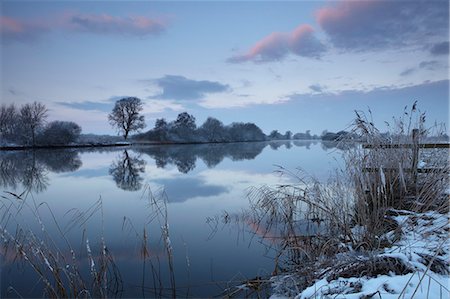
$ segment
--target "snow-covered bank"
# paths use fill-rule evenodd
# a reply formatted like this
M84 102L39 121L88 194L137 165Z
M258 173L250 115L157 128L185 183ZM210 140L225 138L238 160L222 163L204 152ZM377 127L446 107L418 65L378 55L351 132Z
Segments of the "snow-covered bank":
M271 278L274 294L271 298L292 297L301 299L314 298L444 298L450 298L449 277L450 244L449 237L449 218L447 214L441 214L431 211L424 213L416 213L409 211L391 210L391 217L399 226L387 233L384 237L391 241L392 245L379 251L361 254L353 251L337 255L333 264L325 269L319 269L323 272L312 285L303 290L297 290L295 282L302 278L294 273Z

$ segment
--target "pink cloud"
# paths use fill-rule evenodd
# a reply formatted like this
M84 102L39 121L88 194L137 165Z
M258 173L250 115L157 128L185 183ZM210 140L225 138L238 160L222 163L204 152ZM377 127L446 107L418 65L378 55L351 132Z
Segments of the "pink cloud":
M324 45L314 36L314 29L309 25L300 25L290 34L289 39L289 47L290 51L299 56L312 57L319 58L322 53L325 49Z
M114 34L140 36L158 34L165 30L166 26L163 21L142 16L122 17L117 17L106 14L97 15L89 14L74 14L68 18L68 24L71 29L86 32L97 34Z
M268 61L275 60L279 60L287 55L288 49L288 36L284 33L274 32L269 35L258 42L245 54L235 56L229 59L229 62L237 63L246 61L251 60Z
M21 41L23 42L35 40L45 33L57 30L73 32L82 32L96 34L103 34L131 36L142 36L159 34L165 30L166 26L164 21L143 16L138 16L118 17L105 14L97 14L62 13L62 14L44 19L26 20L22 20L6 16L0 16L0 31L2 42Z
M358 1L345 0L338 2L337 6L330 7L326 7L319 9L316 13L317 22L322 26L320 27L332 30L331 26L338 24L342 25L351 26L355 23L362 21L366 17L368 12L382 5L382 1Z
M292 32L286 33L275 32L270 34L258 42L245 53L231 57L226 61L233 63L239 63L249 61L260 62L277 61L284 58L291 53L299 56L319 58L326 48L323 45L314 35L314 29L309 25L301 25Z
M417 45L432 37L448 35L448 1L403 1L369 0L362 1L342 0L315 11L316 21L327 35L334 46L350 50L373 50L390 47Z
M6 16L0 16L0 30L1 38L2 42L19 41L33 40L43 33L48 31L48 27L44 23L40 22L28 22Z
M14 33L18 33L23 32L24 26L19 21L9 17L3 16L0 17L0 22L2 33L3 34Z

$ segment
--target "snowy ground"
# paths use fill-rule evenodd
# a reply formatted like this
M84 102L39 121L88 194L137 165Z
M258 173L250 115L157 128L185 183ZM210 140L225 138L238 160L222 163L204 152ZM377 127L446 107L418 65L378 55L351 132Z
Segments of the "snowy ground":
M390 232L385 236L394 241L393 246L369 255L359 256L355 253L352 257L353 263L365 264L374 266L376 261L391 261L394 271L374 276L377 271L370 269L359 268L359 275L341 277L337 277L335 270L331 275L325 271L322 278L309 287L302 291L298 291L294 297L299 299L316 298L428 298L450 298L449 279L450 244L449 239L449 219L448 215L430 212L420 214L408 211L393 211L395 216L391 217L400 225L396 230ZM285 291L290 283L294 286L295 275L285 275L272 278L272 286L275 293L271 298L283 298L292 296L292 291L287 297Z

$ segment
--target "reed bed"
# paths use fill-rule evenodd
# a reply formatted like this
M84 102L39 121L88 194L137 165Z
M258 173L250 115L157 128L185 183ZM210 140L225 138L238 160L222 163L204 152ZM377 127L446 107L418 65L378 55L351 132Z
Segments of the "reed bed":
M13 193L7 193L2 199L0 226L0 236L2 240L2 250L4 256L24 267L30 267L38 278L35 288L42 289L42 296L49 298L74 297L85 298L117 296L121 291L122 281L113 257L107 248L104 238L102 237L97 250L92 249L89 239L82 237L82 250L76 250L67 237L69 231L61 227L51 209L46 202L37 204L33 197L25 198ZM72 225L82 225L94 212L102 210L102 200L100 199L85 212L74 211L70 223ZM17 219L24 219L25 216L29 223L18 222ZM49 216L51 221L47 223L44 215ZM89 265L83 265L81 260L86 260ZM36 226L41 229L37 230L31 228ZM83 268L89 269L86 274ZM87 260L80 257L87 256Z
M387 123L388 133L382 133L374 124L371 111L367 113L357 111L351 131L352 140L345 139L339 140L342 144L355 142L354 136L358 136L358 141L370 146L352 146L343 151L344 168L336 170L324 184L298 170L293 172L281 167L276 171L281 175L290 176L295 183L273 187L267 186L251 189L249 193L251 208L248 212L237 215L226 214L228 222L251 224L252 230L266 246L274 258L272 285L274 292L289 296L295 296L319 279L326 277L328 281L338 277L362 276L374 277L384 274L406 275L417 271L398 258L377 255L401 240L405 224L396 220L399 212L412 213L419 219L448 213L449 157L448 149L421 149L417 154L415 144L439 140L444 134L442 126L434 125L430 128L425 127L425 114L420 112L415 103L409 110L406 106L401 118L393 118L392 124ZM448 263L436 256L441 249L436 249L420 262L430 268L441 269L439 273L448 273ZM422 174L416 170L422 167L428 168ZM439 235L443 232L434 231L427 233ZM423 229L416 230L418 234L423 233Z

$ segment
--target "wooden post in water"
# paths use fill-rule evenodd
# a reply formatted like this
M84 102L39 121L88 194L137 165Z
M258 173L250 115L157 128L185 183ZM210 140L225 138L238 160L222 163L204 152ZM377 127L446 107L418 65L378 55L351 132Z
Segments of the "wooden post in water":
M417 178L418 170L419 150L419 129L413 129L412 132L412 143L413 141L412 148L412 162L411 169L413 177L413 181L415 190L417 190Z

